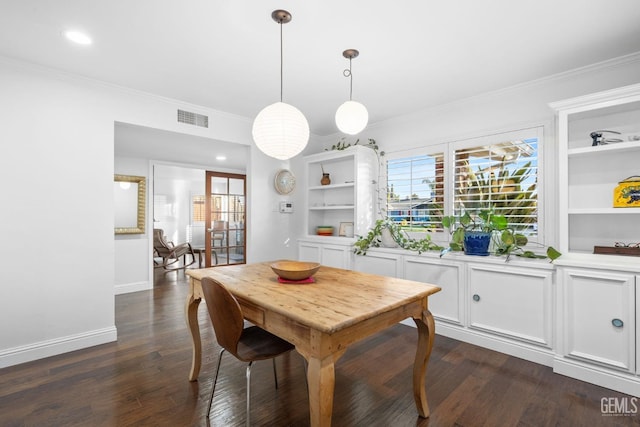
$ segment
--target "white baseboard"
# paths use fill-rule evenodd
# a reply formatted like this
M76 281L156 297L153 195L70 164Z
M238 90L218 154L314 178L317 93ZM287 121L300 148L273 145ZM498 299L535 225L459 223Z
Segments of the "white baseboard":
M458 340L503 353L546 366L553 366L554 353L551 349L541 348L514 340L488 334L452 325L436 320L436 334L441 335ZM415 322L411 319L405 319L401 323L406 325L415 327Z
M81 349L115 341L117 340L117 328L114 326L107 328L101 329L64 337L35 343L23 346L11 348L0 351L0 368L11 366Z
M148 281L142 281L140 282L136 282L124 284L115 285L114 291L115 295L125 294L135 292L152 289L152 284Z
M571 377L603 387L621 392L636 397L640 397L640 377L636 376L631 373L618 372L614 370L602 368L591 364L587 365L580 362L557 356L554 361L553 369L555 373Z
M553 363L554 354L553 350L540 347L497 336L486 334L481 332L449 325L441 322L436 324L436 333L445 336L465 342L483 347L513 356L536 363L551 367Z

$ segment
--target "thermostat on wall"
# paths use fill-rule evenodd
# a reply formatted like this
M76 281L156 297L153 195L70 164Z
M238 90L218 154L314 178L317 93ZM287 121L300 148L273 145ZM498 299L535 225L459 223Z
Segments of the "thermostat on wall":
M292 202L280 202L280 212L283 213L293 213L293 206Z

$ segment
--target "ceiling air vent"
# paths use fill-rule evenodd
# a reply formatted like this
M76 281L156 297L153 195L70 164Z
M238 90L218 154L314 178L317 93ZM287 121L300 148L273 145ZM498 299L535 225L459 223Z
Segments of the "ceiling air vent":
M177 112L177 118L178 122L208 128L208 116L178 109Z

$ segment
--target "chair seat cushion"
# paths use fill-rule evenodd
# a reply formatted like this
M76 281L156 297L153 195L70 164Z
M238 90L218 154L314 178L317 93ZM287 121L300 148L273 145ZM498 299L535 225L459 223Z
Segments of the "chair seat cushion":
M247 328L243 329L237 348L238 357L247 362L254 360L259 360L272 358L283 353L293 350L295 348L291 343L256 326L252 326Z

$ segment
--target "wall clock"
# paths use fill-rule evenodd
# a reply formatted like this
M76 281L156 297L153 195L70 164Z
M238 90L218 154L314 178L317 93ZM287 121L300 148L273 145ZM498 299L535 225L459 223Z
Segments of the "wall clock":
M295 186L295 177L291 171L287 169L282 169L276 173L275 178L274 184L276 191L280 194L289 194L294 190Z

